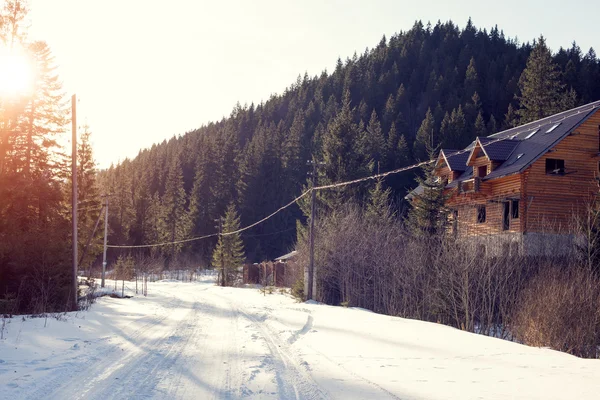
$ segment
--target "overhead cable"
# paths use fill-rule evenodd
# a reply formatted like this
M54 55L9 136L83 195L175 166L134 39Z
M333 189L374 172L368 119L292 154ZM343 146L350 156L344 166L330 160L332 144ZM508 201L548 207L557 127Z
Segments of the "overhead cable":
M348 181L318 186L308 189L288 203L267 216L247 226L231 232L222 232L220 236L227 236L243 232L254 227L271 218L280 212L294 204L314 190L324 190L341 187L376 179L384 178L390 175L399 173L414 169L429 164L436 162L436 160L428 160L390 171ZM106 245L110 248L143 248L158 247L185 243L219 236L219 233L212 234L174 241L150 244L138 245ZM452 156L472 151L472 148L467 148L453 152L446 156ZM489 141L483 144L484 147L496 142L507 139L503 137Z

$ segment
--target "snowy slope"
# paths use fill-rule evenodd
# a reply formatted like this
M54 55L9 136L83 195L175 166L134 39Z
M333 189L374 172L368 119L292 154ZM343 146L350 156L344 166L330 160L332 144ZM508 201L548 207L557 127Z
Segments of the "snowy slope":
M400 398L405 399L597 399L600 393L600 360L585 360L550 350L533 348L497 339L467 333L440 325L380 315L362 310L296 302L287 296L279 294L263 295L258 289L220 288L209 282L199 283L162 282L150 285L148 297L138 296L131 299L102 298L89 311L70 315L64 320L44 319L11 319L0 345L0 399L72 399L180 398L201 399L245 398L254 399L318 399L322 398L351 399Z

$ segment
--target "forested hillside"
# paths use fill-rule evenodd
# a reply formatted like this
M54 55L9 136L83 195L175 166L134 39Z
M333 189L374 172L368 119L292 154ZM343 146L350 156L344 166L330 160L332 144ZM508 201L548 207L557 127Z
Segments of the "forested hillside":
M31 40L27 34L27 2L16 0L0 1L0 315L20 312L41 313L72 308L71 244L71 181L70 160L66 158L65 151L58 142L70 125L71 119L69 104L56 69L57 63L48 44L40 40ZM84 127L78 142L78 200L80 204L78 226L80 255L81 265L89 265L95 259L102 242L97 241L84 252L85 244L100 213L100 200L96 182L95 164L89 139L91 133Z
M477 29L470 20L463 30L451 22L425 26L419 21L409 30L381 40L376 46L343 61L339 59L334 71L311 77L305 74L282 93L261 104L237 105L228 117L141 151L136 158L111 167L101 175L101 191L110 193L109 243L135 245L182 239L216 232L215 222L232 202L237 206L243 226L262 218L298 195L307 183L308 159L325 162L318 175L319 183L329 183L368 175L375 170L386 171L426 158L425 143L451 148L465 147L475 136L484 136L533 118L528 112L536 106L521 107L529 89L540 79L549 84L544 90L551 97L539 112L544 113L600 99L600 63L592 48L585 54L574 42L570 49L560 49L550 56L542 37L533 44L521 44L507 37L496 27L489 31ZM299 206L294 206L242 235L247 256L252 262L272 258L287 252L295 244L297 219L304 219ZM215 241L211 239L154 249L169 259L179 254L193 254L208 264ZM319 199L321 212L335 208L350 197L363 202L368 186L328 193ZM412 173L385 180L399 199L412 181ZM535 44L539 51L530 65L540 67L523 74Z

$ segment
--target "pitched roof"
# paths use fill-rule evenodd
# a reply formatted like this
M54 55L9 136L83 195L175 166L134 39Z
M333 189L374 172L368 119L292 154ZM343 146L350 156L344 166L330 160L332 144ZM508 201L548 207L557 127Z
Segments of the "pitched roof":
M570 134L593 114L600 109L600 100L516 127L493 134L487 137L479 137L463 150L443 150L445 158L451 170L463 172L457 179L448 184L447 188L453 188L458 186L458 182L473 178L473 168L466 165L470 155L478 142L488 157L495 161L503 161L503 163L489 174L482 179L485 181L503 177L521 172L537 160ZM419 186L413 192L418 194L424 189ZM405 197L410 199L411 193Z
M456 171L461 172L466 171L467 167L466 163L469 156L469 152L459 152L459 150L442 149L441 154L443 154L446 161L451 171Z
M482 180L489 180L502 177L520 172L529 166L571 133L597 110L600 106L600 100L592 103L566 111L485 137L478 138L484 150L490 159L497 161L505 161L498 167ZM473 173L466 170L457 180L463 180L471 178ZM475 142L465 149L474 148Z
M507 160L519 143L518 140L511 139L501 140L502 141L493 142L488 145L484 145L483 149L487 155L490 160L497 161L503 161Z

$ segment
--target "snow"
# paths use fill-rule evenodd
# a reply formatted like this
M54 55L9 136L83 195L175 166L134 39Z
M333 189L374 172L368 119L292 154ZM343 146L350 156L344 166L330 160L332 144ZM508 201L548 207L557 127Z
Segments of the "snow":
M149 284L148 297L137 295L126 287L130 299L102 297L86 312L62 314L47 319L15 317L7 321L0 352L0 399L89 399L164 398L217 399L228 398L273 399L367 399L390 398L415 399L596 399L600 390L600 360L585 360L552 350L535 348L493 338L467 333L442 325L375 314L367 310L328 306L314 302L298 303L282 293L266 294L255 288L220 288L206 278L203 282L189 283L166 281Z

